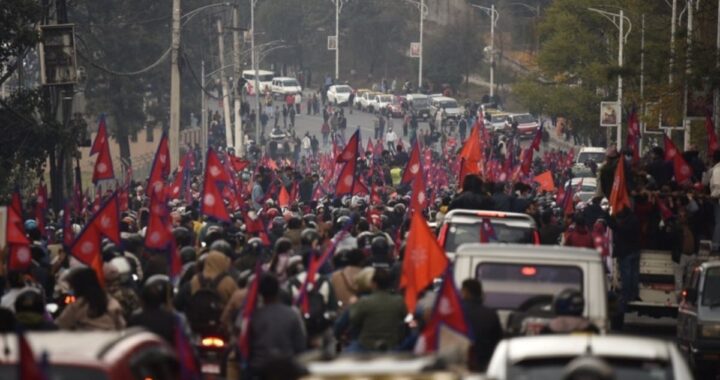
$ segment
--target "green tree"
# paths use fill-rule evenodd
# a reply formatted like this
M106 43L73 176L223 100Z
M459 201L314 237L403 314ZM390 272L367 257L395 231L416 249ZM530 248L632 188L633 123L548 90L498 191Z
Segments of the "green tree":
M425 78L437 85L448 84L457 89L465 78L466 86L469 77L482 65L484 43L481 38L481 32L478 24L469 15L463 22L447 26L430 38L424 55L426 62L424 69Z

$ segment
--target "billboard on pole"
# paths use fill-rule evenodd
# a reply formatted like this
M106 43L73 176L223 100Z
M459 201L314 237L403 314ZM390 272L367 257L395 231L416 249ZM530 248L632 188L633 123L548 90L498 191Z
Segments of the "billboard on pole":
M337 48L337 37L333 35L334 36L328 36L327 43L327 49L330 50L336 50Z
M616 101L612 102L601 102L600 113L600 125L603 127L615 127L619 125L621 112L620 107L620 103Z
M419 42L411 42L410 45L410 57L415 58L419 58L421 54L421 46Z

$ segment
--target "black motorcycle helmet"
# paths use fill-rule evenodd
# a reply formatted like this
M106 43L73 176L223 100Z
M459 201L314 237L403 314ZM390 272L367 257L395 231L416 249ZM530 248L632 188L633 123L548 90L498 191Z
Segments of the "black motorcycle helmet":
M283 237L280 238L276 240L274 247L274 252L277 254L282 254L286 253L292 249L292 243L290 239Z
M195 261L197 259L197 255L194 247L186 246L181 248L179 252L182 264L184 264Z
M319 233L315 229L307 228L308 229L304 229L301 233L301 245L306 246L312 246L313 242L318 241L322 238L321 237Z
M14 304L16 314L24 313L43 314L45 311L45 304L43 296L38 290L34 289L28 289L21 292L17 297Z
M271 230L275 232L280 232L280 233L284 230L285 226L285 220L282 216L277 216L272 219L271 226Z
M381 235L378 235L373 238L371 242L371 253L374 258L387 258L389 254L390 250L390 245L386 237Z
M553 309L556 315L577 316L581 316L583 312L585 303L582 293L575 289L565 289L556 295L553 301Z
M175 227L172 231L175 240L178 247L183 247L192 245L192 235L190 231L185 227L179 226L181 227Z
M211 252L213 250L218 251L222 253L226 256L231 258L234 256L234 252L232 247L228 241L220 239L215 241L211 244L210 248Z
M141 292L141 298L143 303L143 307L147 309L156 309L166 304L171 296L172 286L169 278L167 275L157 274L148 278L143 285Z

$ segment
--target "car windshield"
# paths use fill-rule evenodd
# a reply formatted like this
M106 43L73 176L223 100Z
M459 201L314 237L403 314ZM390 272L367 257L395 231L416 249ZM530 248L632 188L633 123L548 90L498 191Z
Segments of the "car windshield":
M635 359L603 358L603 361L607 363L613 370L613 379L618 380L664 380L673 378L672 368L665 362ZM513 365L509 368L508 374L508 378L517 379L552 380L564 378L565 368L574 358L556 358L552 359L538 359L520 362Z
M351 91L350 87L346 86L336 86L335 88L335 92L338 93L350 93Z
M380 96L379 99L380 102L391 102L393 98L392 97L391 95L382 95L384 96Z
M581 152L578 156L578 162L581 163L585 163L591 161L595 162L596 163L600 163L604 161L606 155L602 152Z
M506 117L506 115L500 114L496 115L491 116L491 122L494 123L502 123L505 121Z
M461 244L468 243L477 243L481 241L480 237L481 223L473 224L451 224L449 227L445 245L446 252L455 252ZM511 226L501 223L491 222L498 242L505 243L509 243L532 244L534 235L532 229L527 227Z
M105 380L108 378L105 373L97 369L84 367L52 364L48 369L48 380L71 380L75 379L94 380ZM19 379L20 377L17 373L18 367L17 365L0 365L0 379Z
M448 100L446 101L440 101L440 106L443 108L458 108L457 102L452 100Z
M705 278L705 283L703 289L702 305L720 305L720 267L711 267L707 272Z
M528 114L522 114L520 115L516 115L514 118L514 120L520 124L525 123L533 123L537 121L530 115Z
M553 265L542 264L540 265L528 264L483 262L476 267L476 277L482 281L484 293L484 304L488 307L496 309L511 310L519 309L523 305L541 298L547 298L552 299L553 296L566 289L582 289L583 276L581 268L575 266Z
M299 85L297 81L293 79L289 79L291 80L284 80L283 82L283 86L290 87L299 87Z
M419 98L421 99L413 99L412 101L412 105L415 107L426 107L430 104L429 103L428 99L424 98Z
M264 75L259 75L259 81L266 82L271 82L274 76L272 75L274 74L268 74Z

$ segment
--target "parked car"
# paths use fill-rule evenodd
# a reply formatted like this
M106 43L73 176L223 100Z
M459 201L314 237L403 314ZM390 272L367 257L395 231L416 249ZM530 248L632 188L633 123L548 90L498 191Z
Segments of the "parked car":
M431 99L431 112L434 118L439 111L444 111L444 116L442 120L443 124L449 120L453 120L456 124L463 115L464 111L463 109L454 98L446 97L442 96L438 96Z
M486 218L492 226L496 237L491 241L502 243L535 244L539 243L535 220L527 214L478 210L455 209L447 213L443 219L443 223L438 234L438 241L450 258L463 243L481 243L481 226Z
M259 88L261 89L260 94L264 94L270 92L272 85L272 81L275 75L274 72L266 70L257 70L258 76L258 80ZM254 95L255 81L255 70L244 70L242 73L242 78L244 78L247 82L244 87L245 93L250 95Z
M677 338L678 346L687 358L691 366L699 373L716 373L720 368L720 262L717 257L713 257L711 261L703 262L697 262L690 266L682 292L678 312Z
M546 335L531 337L517 337L501 341L495 350L485 375L487 379L499 380L514 379L560 379L567 378L567 371L583 359L586 363L594 361L598 366L611 369L613 380L650 380L661 379L690 380L694 378L673 341L631 336L567 335Z
M130 329L123 331L112 332L106 331L70 331L30 332L25 334L29 344L35 355L47 355L50 379L94 379L115 380L138 379L177 379L180 375L176 355L172 347L161 338L142 329ZM5 353L0 356L0 379L15 379L18 362L18 347L16 334L5 334L0 337Z
M385 94L379 93L381 94L376 94L370 102L369 111L375 113L380 113L385 114L387 110L388 105L393 101L393 95Z
M288 95L293 95L302 92L302 88L299 82L295 78L287 77L275 77L272 81L271 89L274 96L282 98Z
M392 96L392 100L387 106L385 110L386 114L388 114L392 117L397 118L401 118L405 116L405 110L403 106L406 101L405 96Z
M353 90L350 86L346 85L333 85L328 88L327 95L328 102L332 104L343 106L343 105L347 105L351 94Z
M414 111L420 117L424 119L428 119L431 115L430 99L427 95L414 93L412 94L408 94L406 97L410 109Z
M581 291L586 302L582 313L600 332L607 332L609 324L605 268L599 253L594 250L557 246L541 246L514 244L492 244L468 243L460 246L455 255L454 264L455 283L459 286L466 278L477 278L483 283L484 303L488 308L496 309L507 334L513 335L532 335L544 329L553 317L552 304L554 296L566 289L575 289Z
M506 117L505 126L506 131L510 131L513 129L513 125L517 123L517 133L521 136L534 136L539 125L535 117L528 113L520 113L518 114L511 114Z
M505 130L505 123L507 118L510 114L496 110L492 109L484 111L485 115L486 122L486 126L488 126L488 129L497 132L501 132Z
M353 106L357 109L361 109L361 101L364 94L372 91L370 89L366 89L362 88L364 89L356 89L355 92L355 96L353 102Z
M370 91L363 93L361 97L360 98L360 108L361 110L371 112L372 103L376 95L381 93L379 93Z

